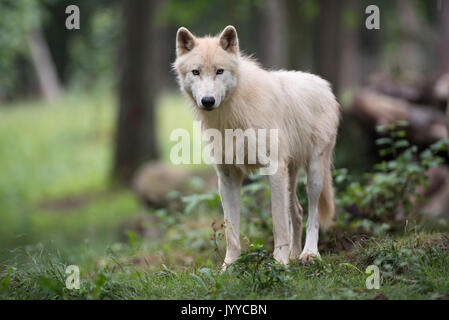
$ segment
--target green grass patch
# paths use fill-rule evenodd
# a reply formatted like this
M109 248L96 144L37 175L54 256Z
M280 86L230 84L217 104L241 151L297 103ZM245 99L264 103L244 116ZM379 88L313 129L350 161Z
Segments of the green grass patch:
M135 263L137 256L149 254L141 247L137 250L125 245L112 247L101 257L96 256L85 257L80 268L80 289L67 289L65 285L66 278L65 267L74 260L41 246L29 248L23 253L29 259L21 265L11 265L4 273L0 282L0 297L11 299L223 299L407 299L449 299L449 283L446 272L446 267L449 262L448 241L441 235L411 235L402 238L377 240L373 238L351 253L335 255L324 255L322 260L305 266L294 262L288 269L280 266L260 247L246 252L236 265L221 273L215 265L204 266L192 265L188 267L169 267L163 264L156 267ZM369 264L377 265L380 269L381 280L379 289L367 289L365 283L368 276L364 271ZM262 273L265 280L251 276L254 271ZM253 263L260 258L264 261L256 267ZM393 269L387 266L392 263ZM242 276L245 272L250 276Z

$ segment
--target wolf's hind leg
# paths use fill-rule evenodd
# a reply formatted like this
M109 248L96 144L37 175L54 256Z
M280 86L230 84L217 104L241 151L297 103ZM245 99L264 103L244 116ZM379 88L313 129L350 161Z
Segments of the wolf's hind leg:
M277 261L287 265L289 261L289 247L290 243L288 214L289 210L289 188L288 184L289 180L287 166L279 164L277 172L270 176L271 199L272 215L274 239L274 257Z
M318 249L319 224L318 217L318 203L323 187L324 158L323 153L315 152L310 161L307 170L307 184L308 206L308 214L306 228L306 236L305 245L300 257L302 262L313 262L313 257L321 258Z
M296 191L297 183L297 176L298 170L295 166L291 165L289 167L289 177L290 211L291 218L290 243L290 260L298 259L300 255L302 249L301 245L302 237L302 230L303 210L299 202Z
M241 252L240 241L239 234L240 236L240 192L243 176L241 172L229 165L221 165L216 168L218 176L218 187L224 213L225 230L226 240L226 254L223 266L224 269L238 258Z

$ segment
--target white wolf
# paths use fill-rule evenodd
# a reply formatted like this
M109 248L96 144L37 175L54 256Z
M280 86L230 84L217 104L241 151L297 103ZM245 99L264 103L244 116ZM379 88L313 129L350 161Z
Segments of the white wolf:
M274 258L287 266L290 259L301 259L302 262L313 261L313 257L319 258L318 245L319 223L324 227L331 226L334 214L333 193L331 170L333 149L335 144L340 115L339 106L328 82L315 75L294 71L266 71L253 60L240 53L237 32L233 26L228 26L218 36L198 38L182 26L177 32L177 58L174 64L181 90L191 102L195 118L201 121L204 128L212 128L224 133L224 129L279 129L278 171L269 176L274 238ZM261 167L263 164L222 164L215 166L219 182L219 191L224 212L226 241L227 245L224 268L238 258L241 252L239 235L240 215L240 189L244 174ZM300 168L304 168L307 174L308 214L305 245L301 252L302 224L302 210L296 194L297 174Z

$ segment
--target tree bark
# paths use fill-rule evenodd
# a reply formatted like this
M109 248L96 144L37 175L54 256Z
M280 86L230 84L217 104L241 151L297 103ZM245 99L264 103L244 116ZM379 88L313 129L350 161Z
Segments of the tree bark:
M119 111L117 121L117 127L113 176L118 183L130 184L134 173L144 162L158 158L158 150L156 141L155 120L155 114L154 109L157 80L155 78L158 72L156 66L157 38L153 23L157 8L160 1L153 0L149 1L143 0L125 0L123 4L123 17L122 42L119 54L119 63L121 67L119 73Z
M266 67L277 69L282 68L286 68L288 57L288 51L286 17L286 7L285 0L265 0L264 7L263 17L266 22L262 25L261 42L264 50L263 55L263 60Z
M307 65L306 56L311 55L312 47L304 45L314 37L310 33L308 26L301 15L303 3L302 1L292 0L286 0L286 17L287 37L288 55L287 68L299 70L302 69L308 70L312 69L312 65Z
M29 44L32 59L36 72L42 96L43 96L46 101L51 102L55 101L61 94L61 88L55 65L50 52L47 42L40 26L37 26L28 32L28 46Z
M439 16L440 32L438 48L438 56L439 60L440 70L444 72L449 72L449 1L440 1L438 11L439 9Z
M416 2L408 0L396 0L396 9L398 21L399 33L400 31L398 42L398 54L395 55L394 60L396 66L399 67L399 72L409 78L415 78L421 75L428 67L422 47L423 47L423 35L427 34L428 27L425 22L421 17L417 9Z
M362 24L359 12L362 12L362 7L359 0L343 0L343 12L341 13L348 15L347 20L345 16L341 17L343 22L341 27L340 38L340 49L341 60L340 60L338 73L340 90L351 90L355 88L359 82L360 72L360 54L359 47L360 25Z
M318 18L316 50L316 59L315 64L317 73L332 84L336 93L339 89L339 36L341 9L341 4L339 1L331 0L320 0L320 13Z

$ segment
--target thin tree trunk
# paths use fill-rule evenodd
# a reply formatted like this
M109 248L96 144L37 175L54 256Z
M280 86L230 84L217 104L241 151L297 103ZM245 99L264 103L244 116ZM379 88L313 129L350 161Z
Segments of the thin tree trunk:
M449 72L449 2L447 0L439 2L438 8L439 14L440 32L438 50L438 55L439 59L440 70L444 72Z
M402 74L411 78L414 78L420 75L429 66L426 66L425 56L421 46L422 39L422 35L427 33L427 27L417 11L416 3L409 0L396 0L396 9L400 34L398 43L399 47L399 52L395 57L395 64L399 67Z
M442 73L449 72L449 4L447 1L439 0L437 4L438 13L439 19L439 40L437 50L438 59L439 63L439 68ZM440 91L447 92L447 98L446 117L448 129L449 131L449 88L441 88ZM449 86L448 81L441 82L446 86ZM449 208L449 199L447 207Z
M341 5L340 1L330 0L320 0L320 13L318 19L316 46L316 59L315 63L317 73L332 84L337 93L339 89L339 65L339 37Z
M309 33L306 24L300 15L301 13L301 6L302 2L295 0L286 0L286 22L288 30L287 31L288 53L288 60L287 69L297 69L306 68L304 58L308 52L309 47L303 45L307 42Z
M265 0L264 7L263 18L264 22L262 27L261 42L264 51L263 54L263 58L265 66L273 69L286 68L288 58L287 37L286 33L287 29L286 22L286 7L285 0Z
M353 90L359 82L360 74L360 56L359 41L361 20L360 17L359 12L361 12L361 4L359 0L343 0L343 14L346 14L348 18L342 17L343 22L341 27L340 40L341 51L340 55L341 57L338 74L339 78L340 91Z
M154 105L155 103L157 66L155 53L158 49L156 34L153 29L153 23L158 2L154 0L125 0L123 4L123 20L122 41L119 62L121 67L119 89L119 112L117 122L117 129L113 175L117 182L129 184L135 172L144 162L158 158L158 152L156 140Z
M61 88L55 65L53 60L46 40L41 28L38 26L28 32L28 46L29 44L32 59L36 72L42 96L43 96L46 101L52 102L58 98L61 94Z

